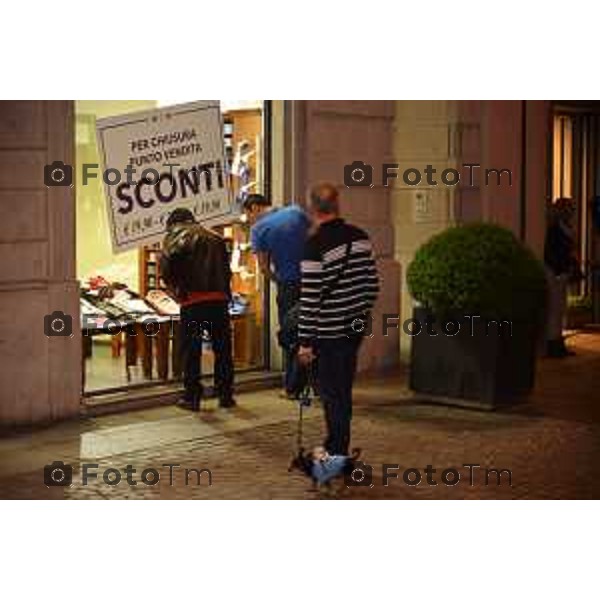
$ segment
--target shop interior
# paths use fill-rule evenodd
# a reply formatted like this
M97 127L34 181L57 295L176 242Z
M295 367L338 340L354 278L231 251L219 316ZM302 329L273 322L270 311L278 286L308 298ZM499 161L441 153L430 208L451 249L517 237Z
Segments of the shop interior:
M82 353L82 387L84 396L97 396L137 387L144 387L176 381L182 374L178 356L178 324L179 306L168 294L160 273L161 242L116 254L112 249L104 190L100 179L90 179L84 187L79 177L76 186L77 220L77 276L81 285ZM265 286L249 244L249 229L241 212L241 202L248 193L264 193L265 170L264 122L265 118L264 101L221 101L224 142L231 188L236 208L229 222L216 228L226 239L230 247L233 300L230 306L235 371L259 370L266 366L267 353L268 309ZM99 118L178 104L183 101L76 101L76 172L81 173L83 163L101 164L96 141L95 122ZM202 373L211 379L214 359L209 338L205 340L202 359ZM104 326L111 320L111 334Z

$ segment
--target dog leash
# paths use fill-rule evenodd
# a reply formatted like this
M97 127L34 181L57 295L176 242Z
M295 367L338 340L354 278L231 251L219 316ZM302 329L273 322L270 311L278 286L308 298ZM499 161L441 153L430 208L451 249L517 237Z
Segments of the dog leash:
M299 415L298 423L297 442L297 449L299 450L303 448L303 421L304 409L310 407L311 403L310 392L310 385L308 384L298 397Z
M297 450L299 451L303 449L303 421L304 409L311 406L311 398L310 396L311 390L314 386L313 365L307 365L307 380L303 390L300 393L297 398L299 410L297 438Z

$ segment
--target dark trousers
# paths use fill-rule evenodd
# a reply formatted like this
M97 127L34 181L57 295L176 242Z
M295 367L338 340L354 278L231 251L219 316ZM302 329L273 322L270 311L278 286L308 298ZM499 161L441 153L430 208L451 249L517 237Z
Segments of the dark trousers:
M302 391L305 386L307 378L305 369L300 365L296 359L296 354L297 348L295 344L280 340L281 345L284 357L284 367L285 371L284 380L284 386L287 393L293 395ZM277 285L277 302L279 327L282 328L289 310L299 301L300 293L300 282L279 282Z
M322 339L318 341L318 358L317 365L320 397L324 409L327 428L327 437L324 445L329 454L348 455L351 431L352 407L352 388L356 370L358 353L363 336L354 336L334 339Z
M203 339L210 338L215 356L214 381L217 394L221 400L228 401L232 396L234 371L233 366L230 319L227 302L223 301L198 303L181 308L181 356L184 372L185 397L189 402L196 403L200 400L203 390L201 382L201 360Z

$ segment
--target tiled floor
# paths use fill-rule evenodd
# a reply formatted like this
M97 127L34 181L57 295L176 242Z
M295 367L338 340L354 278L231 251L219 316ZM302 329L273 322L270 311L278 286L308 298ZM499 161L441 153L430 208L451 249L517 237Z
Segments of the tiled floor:
M401 376L375 380L363 380L357 385L352 443L363 448L363 459L373 467L373 487L344 488L342 498L600 498L600 335L580 334L570 340L579 355L562 361L542 360L536 390L526 405L507 412L491 413L419 403L410 395ZM278 398L276 390L240 395L239 408L231 412L219 411L211 401L200 415L188 414L170 406L58 425L41 432L0 439L0 498L319 498L300 474L286 472L295 445L297 409L293 403ZM72 487L45 487L43 474L45 465L59 459L74 467ZM305 414L305 436L309 444L318 442L322 434L321 408L315 403ZM418 468L423 478L419 486L408 486L401 480L404 469ZM382 463L399 464L399 477L382 486ZM507 474L502 475L499 487L493 473L485 486L485 468L511 469L513 486L508 485ZM117 487L104 484L101 474L110 468L119 468L123 479ZM83 486L81 480L84 463L97 464L98 478ZM143 469L158 469L161 479L157 485L146 485L140 481ZM455 487L442 483L442 471L455 467L462 477ZM196 485L196 474L191 472L188 486L185 482L185 469L209 469L213 484L208 486L208 471L200 475L200 485ZM127 484L125 469L129 463L136 469L134 486ZM427 483L425 466L433 465L435 486ZM469 485L468 463L482 465L474 471L474 486ZM167 464L175 464L171 486Z

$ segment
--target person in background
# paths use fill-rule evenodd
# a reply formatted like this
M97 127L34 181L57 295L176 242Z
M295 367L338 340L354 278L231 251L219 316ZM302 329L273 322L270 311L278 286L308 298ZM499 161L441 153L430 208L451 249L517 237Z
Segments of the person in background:
M324 409L327 428L327 438L324 444L325 450L331 455L348 455L351 430L353 382L356 370L358 353L366 323L379 291L379 279L369 235L361 229L345 222L340 216L338 191L332 184L320 184L310 191L309 212L318 230L307 241L304 258L301 264L301 284L298 357L305 365L316 359L320 396Z
M215 387L221 408L230 408L236 405L233 395L233 365L230 320L228 308L231 297L230 283L231 277L229 255L225 241L221 236L197 223L189 210L178 208L173 211L167 220L167 232L164 242L161 260L161 269L164 281L181 306L181 355L184 372L184 397L177 405L198 412L203 392L201 381L201 360L203 336L209 333L215 357Z
M549 207L548 216L548 223L545 241L544 256L548 285L548 308L546 332L546 353L548 357L561 358L574 354L567 349L563 335L563 327L567 303L567 290L569 281L578 276L579 272L579 267L575 252L575 242L572 224L575 207L571 199L559 198Z
M306 371L299 366L295 358L295 337L284 324L289 313L299 301L301 272L300 266L310 225L310 219L303 209L296 205L290 205L279 208L272 208L270 202L263 195L251 194L244 201L243 208L251 228L251 246L257 257L258 264L262 273L277 285L277 296L278 318L280 330L279 341L284 353L285 370L284 383L284 395L293 399L304 389L306 382Z

